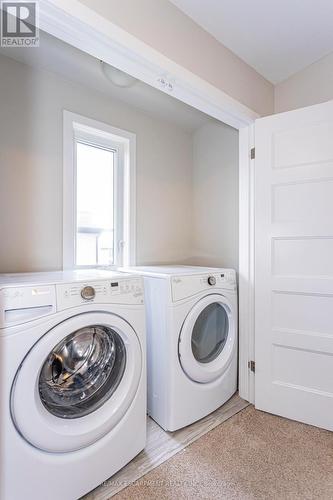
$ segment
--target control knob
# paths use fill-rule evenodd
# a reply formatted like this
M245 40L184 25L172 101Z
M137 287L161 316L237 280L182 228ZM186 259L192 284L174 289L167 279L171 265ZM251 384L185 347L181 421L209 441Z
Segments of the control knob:
M91 300L95 297L96 293L94 288L91 286L85 286L81 291L81 297L85 300Z
M207 282L208 280L208 284L212 286L215 285L216 285L216 278L213 276L209 276Z

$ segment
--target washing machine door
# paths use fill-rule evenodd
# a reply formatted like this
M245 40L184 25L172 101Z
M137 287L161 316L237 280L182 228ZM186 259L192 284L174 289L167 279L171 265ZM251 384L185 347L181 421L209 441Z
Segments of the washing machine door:
M195 306L191 309L184 322L180 333L178 346L180 363L185 374L192 380L199 383L210 383L222 376L229 365L235 352L237 339L236 330L235 311L233 311L232 305L228 299L222 295L216 294L211 294L198 301Z
M140 342L135 332L127 322L118 316L106 313L90 312L74 316L53 327L37 342L26 356L16 374L11 395L11 412L13 421L18 431L27 442L39 449L49 452L69 452L89 446L110 432L124 416L136 395L142 372L142 354Z

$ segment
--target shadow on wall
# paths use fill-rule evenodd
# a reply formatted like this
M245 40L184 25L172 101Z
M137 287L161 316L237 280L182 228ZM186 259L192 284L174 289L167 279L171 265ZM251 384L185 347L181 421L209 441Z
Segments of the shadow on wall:
M188 258L181 264L193 266L212 267L227 268L232 268L237 269L237 266L235 264L233 265L227 262L223 257L224 256L218 256L214 255L216 256L195 256Z
M238 269L238 258L239 254L238 237L239 227L238 216L239 194L239 162L238 158L239 136L238 131L218 121L212 119L196 130L192 138L192 182L191 207L189 219L190 233L190 240L186 250L178 260L161 260L142 258L137 265L191 265L209 267L221 267Z
M51 104L53 99L52 88L46 95L42 95L45 90L40 84L37 73L26 66L23 79L21 65L2 56L1 62L0 97L1 106L0 147L1 182L0 186L1 218L0 272L17 271L36 271L47 268L51 270L58 268L61 260L61 253L56 241L61 233L58 216L62 204L57 195L62 180L56 165L59 159L54 156L53 142L60 140L59 134L62 127L50 127L50 117L54 111ZM50 107L45 107L45 101L50 102ZM61 116L57 116L56 122L61 121Z
M238 158L239 140L238 131L222 123L213 120L196 131L193 138L193 219L192 250L191 255L187 261L195 265L226 267L238 269L238 237L239 225L238 216L239 194L239 162Z
M176 260L178 261L160 261L154 262L150 261L141 263L138 263L138 265L147 266L178 266L176 265L185 266L195 266L206 267L229 268L235 269L238 273L238 268L227 263L222 257L216 256L193 256L187 258Z

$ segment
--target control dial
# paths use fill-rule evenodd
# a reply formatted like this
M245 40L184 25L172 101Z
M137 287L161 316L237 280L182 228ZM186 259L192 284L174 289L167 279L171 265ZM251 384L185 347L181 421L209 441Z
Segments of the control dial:
M81 297L86 300L91 300L95 297L96 293L94 288L91 286L85 286L81 291Z
M207 282L208 280L208 284L212 286L215 285L216 285L216 278L213 276L209 276Z

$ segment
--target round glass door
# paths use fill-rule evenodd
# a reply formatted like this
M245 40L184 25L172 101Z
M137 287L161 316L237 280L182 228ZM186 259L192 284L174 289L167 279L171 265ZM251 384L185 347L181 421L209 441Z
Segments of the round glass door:
M19 434L34 447L47 452L63 453L78 450L93 444L113 429L128 411L137 393L143 372L143 354L139 337L127 321L116 315L110 313L93 311L70 317L59 323L53 324L54 319L50 320L48 330L44 322L40 327L39 338L23 360L16 373L12 386L10 406L12 420Z
M204 383L212 382L221 376L228 367L231 361L236 348L236 316L237 312L236 308L226 297L216 294L212 294L201 299L189 312L184 322L180 333L179 342L179 359L183 370L188 377L195 382Z
M227 312L223 305L215 302L205 307L198 316L193 328L191 343L192 351L194 358L201 363L209 363L216 359L224 348L228 337L229 323Z
M85 416L99 408L110 398L117 388L124 373L126 362L126 350L123 341L118 333L110 328L102 325L93 325L80 329L69 335L55 346L43 364L39 379L39 393L42 403L49 412L57 417L71 419Z

